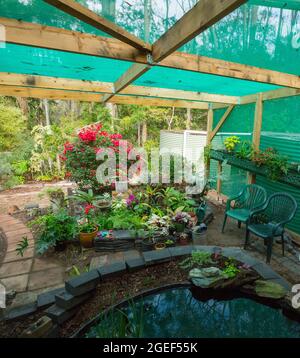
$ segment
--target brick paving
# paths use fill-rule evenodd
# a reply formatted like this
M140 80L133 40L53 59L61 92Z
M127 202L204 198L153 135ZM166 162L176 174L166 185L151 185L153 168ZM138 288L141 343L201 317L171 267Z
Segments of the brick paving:
M30 297L34 298L39 292L64 284L64 278L65 269L60 263L53 259L36 257L34 251L34 240L30 229L24 225L21 221L9 215L2 214L0 217L0 227L5 235L7 243L7 248L0 270L0 281L5 286L7 291L16 291L18 295L15 300L19 305ZM23 257L17 254L16 250L17 244L21 241L23 237L27 237L30 246L25 251Z

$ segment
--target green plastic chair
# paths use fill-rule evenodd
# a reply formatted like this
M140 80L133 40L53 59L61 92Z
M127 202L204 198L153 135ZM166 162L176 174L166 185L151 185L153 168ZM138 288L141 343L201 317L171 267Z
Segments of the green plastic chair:
M241 227L241 223L247 224L249 218L252 211L260 208L266 203L267 195L266 190L262 187L255 184L247 184L243 189L236 197L228 198L226 205L226 209L222 229L222 234L224 231L227 219L228 216L238 221L239 228ZM230 204L234 201L234 207Z
M275 237L281 237L282 251L282 255L284 256L284 226L293 219L297 210L297 203L293 197L289 194L279 192L281 193L276 193L270 196L266 203L262 208L252 212L250 216L246 231L245 245L244 248L246 249L250 236L250 232L259 237L264 239L267 246L267 253L266 262L270 263L272 252L273 241Z

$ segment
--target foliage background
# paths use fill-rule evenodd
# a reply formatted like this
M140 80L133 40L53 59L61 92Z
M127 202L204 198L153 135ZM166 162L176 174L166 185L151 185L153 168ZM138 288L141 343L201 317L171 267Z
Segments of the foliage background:
M69 101L60 101L5 97L0 97L0 187L7 188L33 180L46 181L65 177L64 163L59 159L63 149L63 144L67 141L72 141L80 128L93 123L102 122L103 130L120 133L135 146L143 146L148 150L159 145L159 134L161 129L170 129L174 130L185 129L206 129L206 112L196 110L128 105L105 105L98 103L92 103Z

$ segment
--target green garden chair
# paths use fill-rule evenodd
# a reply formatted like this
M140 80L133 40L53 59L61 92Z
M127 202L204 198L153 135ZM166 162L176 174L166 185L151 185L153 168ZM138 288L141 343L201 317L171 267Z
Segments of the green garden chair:
M226 222L228 216L238 221L238 226L241 227L241 223L247 224L249 218L252 211L261 208L265 204L267 197L266 190L262 187L255 184L247 184L243 189L236 197L229 198L226 204L226 208L222 230L222 233L224 233ZM231 205L234 200L234 206Z
M246 231L245 245L244 248L246 249L250 236L250 232L259 237L264 239L267 246L267 253L266 262L269 263L271 258L272 252L273 241L275 237L281 237L282 250L282 254L284 257L284 228L286 224L292 220L295 215L297 208L297 203L291 195L279 192L271 195L264 206L260 209L251 212Z

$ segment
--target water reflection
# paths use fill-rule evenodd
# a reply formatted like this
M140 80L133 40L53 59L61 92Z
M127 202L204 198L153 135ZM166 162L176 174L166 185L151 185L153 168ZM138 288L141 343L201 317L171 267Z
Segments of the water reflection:
M246 298L238 298L227 300L223 300L209 299L205 301L201 301L194 298L190 290L186 288L178 288L164 291L144 298L139 300L134 304L123 310L126 314L128 320L133 326L142 323L142 336L149 338L167 337L172 338L180 337L185 338L219 338L224 337L228 338L232 337L245 338L272 338L287 337L300 338L300 324L290 320L283 315L280 310L275 309ZM104 321L100 325L105 325L107 330L111 325ZM89 336L97 336L96 331L92 329ZM127 332L129 336L133 335Z

